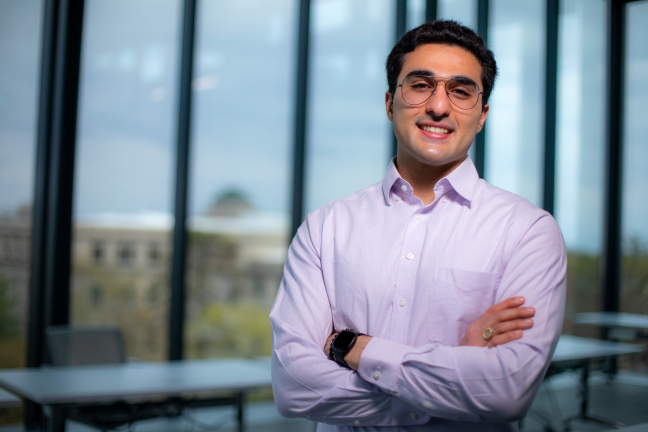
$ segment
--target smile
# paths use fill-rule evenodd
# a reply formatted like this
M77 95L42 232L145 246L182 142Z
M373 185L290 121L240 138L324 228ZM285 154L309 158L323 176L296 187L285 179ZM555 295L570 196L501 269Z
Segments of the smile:
M439 127L435 127L426 125L418 125L419 128L425 131L433 133L449 134L451 131L447 129Z

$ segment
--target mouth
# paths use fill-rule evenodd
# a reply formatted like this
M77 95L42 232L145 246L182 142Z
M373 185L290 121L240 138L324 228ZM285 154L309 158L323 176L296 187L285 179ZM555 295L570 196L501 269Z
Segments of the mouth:
M426 132L428 132L432 134L438 134L447 135L453 132L451 131L453 130L442 127L418 124L418 128Z

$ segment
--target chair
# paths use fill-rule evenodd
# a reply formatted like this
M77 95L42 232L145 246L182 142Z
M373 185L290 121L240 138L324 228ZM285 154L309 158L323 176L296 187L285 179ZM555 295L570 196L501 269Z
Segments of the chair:
M116 328L77 328L65 326L51 326L46 329L47 345L52 366L80 366L124 363L126 359L123 339L121 331ZM81 406L71 409L68 413L68 418L105 431L129 424L135 421L162 416L179 416L182 408L173 403L161 404L141 405L136 407L124 402L117 402L108 404L99 404L92 406Z
M76 328L65 326L52 326L47 328L46 337L52 366L74 366L108 364L124 363L126 359L122 334L120 330L115 328Z

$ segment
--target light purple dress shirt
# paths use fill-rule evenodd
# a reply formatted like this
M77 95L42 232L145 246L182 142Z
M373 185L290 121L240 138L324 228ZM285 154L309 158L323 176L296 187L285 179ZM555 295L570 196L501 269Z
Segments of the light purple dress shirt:
M383 181L344 198L336 200L309 214L292 241L279 292L270 316L273 337L272 376L276 406L283 416L301 417L320 422L318 431L516 431L516 420L523 417L534 399L558 340L564 316L566 253L562 234L551 215L518 196L480 180L469 157L461 165L435 185L435 201L424 206L391 162ZM535 307L534 325L519 340L493 348L458 346L469 324L478 319L491 305L517 295L525 296L527 305ZM345 368L328 359L322 348L332 331L352 328L373 337L362 353L358 372Z

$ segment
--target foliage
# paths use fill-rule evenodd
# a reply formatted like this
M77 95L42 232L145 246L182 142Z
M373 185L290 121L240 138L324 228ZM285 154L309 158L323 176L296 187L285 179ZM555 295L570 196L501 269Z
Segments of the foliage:
M648 314L648 248L636 237L628 239L622 258L621 295L621 308L623 312L642 314Z
M189 324L188 329L191 336L187 348L188 358L204 358L243 357L250 358L270 355L271 344L269 314L270 310L251 301L235 303L212 303L205 306L199 315L194 318Z
M9 280L0 273L0 339L7 339L19 337L19 323L15 315L16 300L11 292L11 285Z

